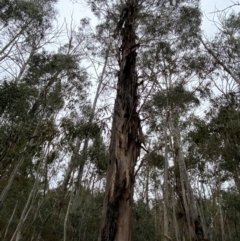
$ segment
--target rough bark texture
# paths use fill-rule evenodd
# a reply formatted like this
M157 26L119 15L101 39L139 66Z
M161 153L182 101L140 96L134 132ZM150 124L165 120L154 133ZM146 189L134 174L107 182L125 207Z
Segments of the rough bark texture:
M132 218L133 189L134 187L134 169L140 151L139 130L139 117L137 111L138 96L137 95L137 76L135 68L136 64L136 47L135 22L137 7L134 0L127 0L122 16L117 26L116 33L121 34L122 40L120 67L118 81L117 95L116 97L113 116L112 131L110 146L110 157L107 174L107 180L101 227L101 231L99 236L99 240L104 241L126 241L131 240Z

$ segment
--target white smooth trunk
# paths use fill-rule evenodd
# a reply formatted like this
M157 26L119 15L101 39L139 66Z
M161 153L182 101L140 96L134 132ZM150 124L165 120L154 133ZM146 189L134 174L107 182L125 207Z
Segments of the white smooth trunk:
M177 190L179 199L179 204L182 205L182 214L180 214L184 216L179 219L181 223L181 227L184 233L186 239L193 240L201 240L203 237L203 231L201 225L201 221L197 209L191 186L186 167L183 153L183 149L180 132L178 124L178 119L177 115L173 115L170 123L171 127L172 134L174 138L175 160L175 171L177 174L176 181L178 186ZM184 220L185 215L187 222L186 224ZM180 183L177 182L180 181Z
M169 236L168 231L169 233L169 229L168 210L169 194L168 185L168 166L169 168L168 161L168 146L167 129L167 122L168 116L166 116L165 127L165 133L164 131L165 139L165 157L164 174L164 193L163 191L164 203L163 207L164 209L164 235ZM165 237L162 239L165 241L169 240Z

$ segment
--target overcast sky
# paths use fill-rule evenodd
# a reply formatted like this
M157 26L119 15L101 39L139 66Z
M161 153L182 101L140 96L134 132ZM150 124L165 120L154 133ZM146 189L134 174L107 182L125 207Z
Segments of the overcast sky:
M237 2L236 1L230 0L201 0L201 2L203 17L202 28L210 38L214 33L215 28L213 23L210 20L217 17L216 11L220 10L220 11L225 9L233 4L233 2ZM240 9L239 7L235 7L230 10L224 12L228 13L233 9L239 11Z
M201 4L202 8L203 16L202 28L210 38L214 33L214 26L210 19L213 19L214 15L214 13L212 13L217 11L215 10L222 10L231 5L233 1L231 0L201 0ZM88 9L79 4L74 4L72 3L68 0L59 0L58 7L57 6L59 13L59 19L62 23L65 17L68 22L70 22L71 17L71 13L72 15L73 13L75 25L78 26L79 20L84 17L91 17L91 11Z

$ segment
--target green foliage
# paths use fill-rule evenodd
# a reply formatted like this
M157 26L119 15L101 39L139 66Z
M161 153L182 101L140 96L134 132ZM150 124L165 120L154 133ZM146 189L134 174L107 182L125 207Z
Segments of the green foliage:
M219 157L221 161L220 165L223 169L232 172L239 168L239 162L240 158L239 153L240 138L239 140L240 132L240 127L239 122L240 114L237 108L238 104L236 97L233 93L229 93L227 96L223 96L213 101L214 109L210 110L208 114L211 122L207 123L205 121L197 120L195 124L196 129L189 134L191 139L204 154L211 158L217 160Z
M72 214L70 218L70 222L73 228L72 239L73 240L85 239L86 240L93 241L97 239L100 226L101 211L103 200L103 193L96 193L95 195L91 195L88 190L83 190L81 198L81 202L79 208L77 212Z
M90 123L89 121L84 120L84 119L76 123L73 122L72 119L68 118L63 118L61 121L61 127L63 128L66 137L72 140L76 139L77 137L81 139L88 138L94 139L97 136L99 136L100 130L99 126L95 123L94 122Z
M13 211L16 204L16 209L14 217L12 222L9 228L9 231L6 240L10 240L11 236L14 232L17 225L20 221L20 217L23 209L28 197L28 195L32 187L32 184L34 180L33 178L27 175L23 175L23 173L19 173L16 177L14 181L13 187L11 189L8 195L8 201L4 203L3 207L0 211L0 239L2 240L4 233L5 230L8 224ZM0 189L1 191L8 181L8 177L5 177L0 179Z
M176 26L176 31L180 36L182 42L180 45L180 47L186 48L186 45L188 49L189 49L197 47L200 43L199 38L201 31L200 27L201 23L201 13L199 8L197 7L183 6L180 8L180 12L179 23L181 23Z
M199 100L195 97L193 92L188 91L182 86L184 85L177 85L169 90L165 90L165 92L160 92L153 97L153 105L159 107L157 108L161 109L164 107L171 106L172 109L179 108L184 111L188 106L189 109L189 105L199 105Z
M105 172L106 173L109 158L108 151L102 137L99 134L95 136L94 140L93 138L93 142L92 146L89 149L89 155L90 159L95 165L97 169L97 173L102 176Z
M239 77L240 71L239 73L240 43L240 30L239 25L240 17L239 12L232 11L227 14L223 13L219 15L219 26L220 26L219 30L215 36L215 38L211 41L211 45L209 46L214 53L215 57L211 54L212 60L211 59L212 64L218 67L217 70L222 67L223 67L221 63L224 63L225 66L224 71L229 74L230 72L235 75L235 79ZM215 74L218 75L218 73Z
M64 72L68 74L76 72L75 77L78 72L79 68L78 64L73 56L66 55L61 53L55 54L50 54L45 51L41 52L43 53L39 53L33 56L29 65L29 67L24 79L22 80L31 85L35 85L40 83L43 81L48 81L52 79L50 78L57 78L60 73Z
M156 150L152 150L152 151L145 155L145 159L150 166L155 167L156 167L161 170L164 168L164 156L160 154L158 154Z
M135 241L155 240L158 236L155 226L154 213L147 205L147 204L141 201L141 200L139 201L134 203L133 210L133 219L134 217L133 223L134 223L133 227L132 240Z
M22 43L20 40L19 44L26 49L27 46L32 46L34 42L36 45L40 43L39 40L44 40L46 31L52 28L52 21L56 15L56 12L54 8L54 4L56 0L31 1L23 0L3 0L0 4L0 19L1 33L7 36L9 35L10 39L17 37L18 35L23 37L24 41ZM3 47L8 45L7 38L3 37L3 42L0 42ZM10 47L16 44L13 41L12 44L7 47L10 48L14 51L15 50ZM18 56L14 56L12 60L17 59ZM4 56L8 58L8 55Z
M24 120L31 106L32 101L37 95L37 91L26 84L22 83L18 84L12 81L9 81L11 82L5 80L0 86L0 115L4 113L4 112L8 114L10 119L16 118L19 120Z
M232 33L237 34L239 34L240 28L239 29L240 19L240 14L238 13L231 13L228 17L225 22L225 26L227 29L231 29L232 31Z
M190 109L199 105L200 103L199 99L195 96L195 93L190 91L186 90L182 84L180 84L168 89L167 89L160 91L153 95L151 100L146 103L143 110L150 114L151 118L150 122L151 128L156 128L163 131L163 122L159 123L159 119L156 119L156 116L159 116L169 110L174 111L175 114L180 115L177 113L181 113L181 114L185 113ZM157 125L158 127L155 126Z
M224 210L229 211L227 210L232 209L232 211L237 212L239 216L240 214L240 197L238 193L233 189L232 191L231 189L228 191L223 191L222 194L222 199ZM240 216L239 217L240 219Z
M35 18L40 20L41 22L41 14L39 11L37 4L24 0L17 1L9 0L2 0L0 4L0 17L1 21L5 24L8 24L9 21L13 19L22 21L26 21L28 19L33 19Z

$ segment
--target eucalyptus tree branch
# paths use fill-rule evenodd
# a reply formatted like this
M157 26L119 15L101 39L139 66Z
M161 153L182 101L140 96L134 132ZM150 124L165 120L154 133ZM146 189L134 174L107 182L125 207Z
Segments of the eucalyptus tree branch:
M219 57L215 54L213 50L208 47L206 43L201 39L203 38L200 38L200 40L203 45L208 52L215 60L232 78L240 85L240 79L231 71L229 67L227 67L223 61L221 61Z
M231 5L223 9L212 12L210 13L218 13L223 12L233 7L238 6L240 5L240 2L238 2L230 1L233 3Z
M0 55L4 54L5 51L12 45L11 49L16 43L16 40L20 37L31 22L33 20L31 20L25 24L24 25L20 30L18 33L16 33L14 37L0 50ZM6 57L6 53L3 57L0 57L0 61L1 61Z
M169 236L162 233L160 233L162 236L168 240L172 241L172 240Z

